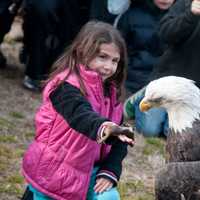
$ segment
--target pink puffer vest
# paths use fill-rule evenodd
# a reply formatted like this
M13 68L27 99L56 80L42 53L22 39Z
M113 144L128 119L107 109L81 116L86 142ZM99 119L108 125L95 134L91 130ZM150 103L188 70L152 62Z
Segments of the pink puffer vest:
M62 116L55 111L49 99L49 96L56 86L59 80L62 80L67 72L63 72L55 77L46 87L43 94L43 102L36 115L35 119L36 131L36 135L35 139L28 149L24 156L23 163L23 173L28 183L41 192L55 199L62 200L82 200L86 199L87 192L90 180L90 175L95 162L104 158L110 152L110 145L100 145L88 138L82 134L77 132L69 126ZM87 97L93 108L97 112L102 116L106 117L116 123L120 123L122 116L122 105L116 102L116 91L113 86L111 98L105 98L103 94L102 81L98 74L95 72L85 70L85 66L80 66L81 74L84 80L88 96ZM66 81L79 88L78 78L74 75L70 75Z

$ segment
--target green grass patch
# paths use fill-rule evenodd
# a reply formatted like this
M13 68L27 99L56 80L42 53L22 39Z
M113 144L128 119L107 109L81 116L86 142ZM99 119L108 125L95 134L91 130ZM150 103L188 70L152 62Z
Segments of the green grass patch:
M9 165L9 163L8 159L7 159L0 157L0 172L2 172L8 169Z
M164 148L165 150L165 144L164 140L163 140L159 138L153 138L149 137L151 138L145 138L145 145L143 149L143 154L147 156L158 152L163 155L165 154Z
M145 191L145 187L143 182L139 180L135 180L137 181L127 182L123 182L119 183L118 188L120 193L121 199L126 200L152 200L154 199L154 195L149 192L150 191Z
M14 158L14 153L12 149L7 146L3 144L0 144L0 158L3 157L8 158L6 159L10 159Z
M11 184L22 184L24 179L20 174L13 174L7 178L7 182Z
M134 200L154 200L155 199L153 195L151 194L147 194L149 193L145 194L140 194L133 198L131 199ZM125 200L125 199L124 198L124 200Z
M23 192L23 187L19 184L3 183L0 182L0 193L13 194L19 196L21 196Z
M0 185L0 193L15 194L13 195L21 196L23 192L24 179L20 174L16 173L6 177L4 180L1 180Z
M17 158L21 158L23 155L25 151L26 150L18 148L16 149L15 150L15 155Z
M127 195L129 192L129 190L134 191L132 192L143 191L144 189L144 185L142 181L136 180L136 181L121 183L119 183L118 188L122 197Z
M24 115L22 113L18 112L11 112L8 114L14 118L21 119L25 118L24 117Z
M12 135L0 135L0 142L5 143L15 143L17 141L17 137Z
M8 128L9 129L13 127L13 123L12 123L8 120L4 118L0 118L0 128Z
M25 137L26 139L30 139L34 138L35 134L35 132L34 131L30 131L30 132L25 133Z
M13 169L16 164L16 158L21 158L22 152L23 151L15 147L15 149L10 146L11 145L5 144L0 144L0 194L6 193L6 195L10 195L21 196L23 192L24 180L24 178L14 169L13 171Z

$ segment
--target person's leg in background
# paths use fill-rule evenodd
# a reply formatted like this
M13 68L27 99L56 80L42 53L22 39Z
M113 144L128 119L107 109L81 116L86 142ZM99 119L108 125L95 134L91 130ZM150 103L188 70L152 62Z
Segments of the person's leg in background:
M167 131L164 129L167 129L166 124L168 120L166 111L162 108L153 108L151 109L147 112L141 112L139 108L139 104L141 99L139 99L134 106L135 112L135 122L136 130L140 133L147 137L157 137L164 136Z
M15 16L15 13L12 13L9 9L10 5L14 2L11 0L0 0L0 44L2 43L4 38L5 34L9 32L10 28ZM6 64L6 60L0 50L0 68L4 68Z
M23 28L24 32L24 44L28 55L26 63L25 78L23 84L27 89L34 90L38 90L40 81L47 78L50 68L53 63L61 53L66 45L68 45L73 38L74 34L78 30L73 30L79 25L76 19L76 11L78 14L78 5L76 4L76 0L72 1L58 0L24 0L24 13L25 11Z
M24 22L23 26L24 34L24 43L27 53L28 57L27 55L25 74L24 82L23 83L24 87L33 91L37 91L40 90L40 82L46 78L47 72L49 68L48 63L49 62L48 55L48 49L46 44L48 36L51 34L51 31L55 30L57 19L56 15L57 9L58 0L25 0L24 7Z
M41 4L37 1L29 0L25 0L24 7L24 20L23 24L24 38L24 45L25 45L28 56L25 65L25 77L23 83L24 87L33 91L39 91L40 87L39 83L42 79L43 73L45 67L46 53L45 44L44 44L46 33L45 27L43 23L43 13L47 9L44 0L40 0Z

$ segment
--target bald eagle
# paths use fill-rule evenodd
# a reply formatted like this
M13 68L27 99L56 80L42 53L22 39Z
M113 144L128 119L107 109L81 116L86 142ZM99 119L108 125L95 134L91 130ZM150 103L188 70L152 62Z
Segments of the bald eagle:
M156 176L155 185L155 190L156 200L200 200L200 196L198 192L200 188L200 89L195 85L194 81L182 77L168 76L152 81L147 85L144 98L140 101L140 110L144 112L154 107L161 107L165 108L168 114L169 122L169 131L166 142L167 161L165 166L160 170Z

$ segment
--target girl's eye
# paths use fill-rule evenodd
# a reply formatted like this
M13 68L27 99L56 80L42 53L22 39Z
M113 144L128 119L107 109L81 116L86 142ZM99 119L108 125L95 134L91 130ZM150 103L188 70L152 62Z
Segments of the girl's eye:
M118 61L120 60L116 59L111 62L118 64L120 62Z
M120 61L118 60L113 60L113 63L118 63Z
M106 55L99 55L99 58L104 59L106 59Z

